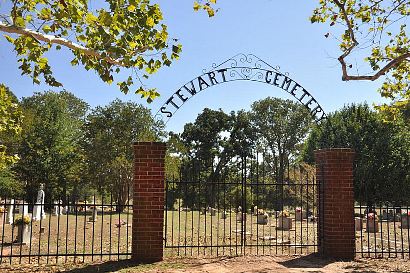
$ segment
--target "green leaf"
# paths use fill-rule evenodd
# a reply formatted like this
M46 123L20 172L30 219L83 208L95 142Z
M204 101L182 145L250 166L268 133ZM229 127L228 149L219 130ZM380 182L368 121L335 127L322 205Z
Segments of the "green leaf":
M25 22L24 18L23 18L19 16L15 18L14 24L19 27L25 27Z
M88 12L90 13L87 13L85 20L86 20L87 24L92 24L96 22L98 18L92 13Z
M146 23L148 27L153 27L155 24L154 19L152 17L148 17Z
M46 34L50 32L51 31L51 27L48 25L44 25L42 29L43 29L43 30Z
M193 7L194 11L198 11L200 9L201 5L196 1L195 0L194 5Z
M15 39L14 39L11 37L7 35L3 35L6 39L8 42L13 43L14 43Z
M135 11L136 7L134 5L130 4L127 9L129 9L127 10L131 12Z

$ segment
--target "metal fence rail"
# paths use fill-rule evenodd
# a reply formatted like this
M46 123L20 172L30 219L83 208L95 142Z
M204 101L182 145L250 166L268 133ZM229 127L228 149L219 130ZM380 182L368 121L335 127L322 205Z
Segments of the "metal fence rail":
M356 252L363 257L375 257L379 258L384 257L393 257L410 258L410 233L409 226L410 222L409 207L397 206L375 206L369 207L360 204L355 207Z
M284 254L301 254L317 252L317 185L314 175L298 167L288 167L285 178L281 183L274 178L267 168L254 158L254 160L243 159L237 163L232 175L225 175L223 179L215 181L210 181L196 168L190 168L191 173L187 175L181 174L181 178L166 179L166 203L164 235L166 255L184 255L201 256L259 254L263 255ZM288 217L281 217L282 211L288 211Z
M9 198L1 198L0 231L0 263L54 263L72 261L117 260L130 258L131 254L132 216L132 205L129 200L126 204L121 205L114 203L112 195L107 197L95 195L76 200L83 200L63 204L63 202L45 202L44 204ZM44 206L44 215L38 219L33 219L33 213L36 209L41 211L41 206ZM22 217L26 215L26 223L22 224ZM64 200L73 200L70 195ZM128 197L132 196L128 191Z

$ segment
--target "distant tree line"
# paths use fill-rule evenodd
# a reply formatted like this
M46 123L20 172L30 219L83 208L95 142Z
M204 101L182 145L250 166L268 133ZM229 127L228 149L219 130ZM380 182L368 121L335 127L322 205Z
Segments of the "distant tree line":
M249 206L258 203L255 196L264 202L265 208L280 209L284 202L291 206L301 206L299 199L313 199L312 193L307 192L302 196L297 196L298 187L286 187L302 178L289 174L289 170L301 165L304 172L311 172L314 168L314 150L331 147L352 147L355 151L355 198L370 204L383 203L397 205L410 204L410 119L407 111L394 122L385 122L382 116L365 104L349 105L329 115L329 120L316 125L304 107L291 101L270 97L253 103L249 111L242 110L226 113L222 110L204 109L193 122L185 125L181 133L166 132L162 123L154 119L149 109L139 104L115 100L107 105L93 108L67 91L37 93L20 101L7 89L7 99L11 100L17 108L7 110L17 123L11 124L12 132L4 126L0 132L0 144L8 159L0 168L0 190L3 196L18 196L29 201L33 200L41 183L45 184L46 202L60 199L64 202L83 199L95 193L113 200L121 208L128 200L128 193L132 191L133 159L132 143L136 141L166 141L168 146L166 157L166 175L168 180L199 181L201 186L191 184L182 189L171 183L168 189L171 193L166 205L171 208L179 198L186 207L215 206L225 201L235 208L241 203L243 193L240 183L271 183L261 193L257 187L245 187L246 202ZM220 187L220 182L239 182ZM183 191L193 194L184 195Z
M1 192L5 195L19 196L29 201L35 198L40 184L45 184L46 201L63 200L64 202L76 200L84 200L85 196L90 196L95 193L111 199L122 207L128 200L128 192L132 192L133 154L132 143L139 140L148 141L159 140L163 132L163 125L153 119L150 110L143 106L135 103L116 100L104 107L98 106L92 109L88 104L67 91L35 93L32 97L23 98L19 104L24 117L21 133L18 137L9 138L5 137L12 153L17 154L20 159L13 165L2 170L0 174L0 188L6 188ZM70 200L66 200L67 196L71 196Z

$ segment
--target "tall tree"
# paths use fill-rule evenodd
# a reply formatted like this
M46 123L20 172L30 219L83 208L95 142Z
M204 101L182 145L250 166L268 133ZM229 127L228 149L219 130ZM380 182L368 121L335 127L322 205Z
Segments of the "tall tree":
M95 71L104 82L109 83L114 81L114 75L125 69L131 75L126 79L117 79L117 84L122 92L127 93L135 82L137 86L133 90L150 101L159 94L153 89L145 89L139 77L146 78L163 66L169 66L173 60L177 59L181 50L181 45L177 44L175 39L169 39L166 25L163 22L162 12L158 4L154 4L149 0L107 0L91 5L89 0L70 1L66 0L55 1L33 0L23 1L15 0L6 3L4 8L5 14L0 14L0 31L9 34L4 36L14 47L22 73L33 78L33 82L39 84L41 75L47 84L58 87L63 85L53 75L46 53L53 49L58 50L64 48L70 51L73 55L72 65L82 64L85 69Z
M104 107L97 106L88 116L85 128L86 132L86 137L83 144L86 152L88 171L88 181L92 185L101 193L105 194L112 193L113 201L120 205L117 209L123 209L123 205L128 201L128 193L132 191L133 152L132 143L138 141L154 141L159 139L162 135L163 124L154 120L151 114L150 110L141 105L130 102L124 102L116 100Z
M307 109L303 106L294 102L277 98L267 98L253 103L251 111L252 122L258 136L258 141L263 148L265 156L264 161L271 163L274 175L278 184L275 188L276 201L276 209L281 209L282 202L279 198L283 188L286 166L288 166L290 161L295 160L298 154L301 142L307 135L312 123L312 119Z
M225 113L221 110L213 110L206 108L197 117L194 123L189 123L184 126L184 130L180 137L181 141L184 145L185 155L182 166L185 173L189 174L201 171L201 177L197 178L203 180L208 191L207 197L205 201L208 205L214 206L216 199L215 197L216 189L214 182L223 180L229 173L229 165L232 159L237 158L244 157L250 154L255 141L255 135L250 122L249 114L244 111L232 112L229 114Z
M23 98L22 102L22 106L25 117L25 121L23 125L22 138L19 150L21 159L16 166L16 170L20 179L26 183L26 188L29 198L34 197L40 183L45 183L46 198L50 200L64 196L74 188L78 188L80 183L82 183L82 171L84 167L84 154L81 148L80 143L83 138L83 133L82 128L86 112L88 108L87 104L67 91L57 93L53 92L36 93L31 97Z
M371 110L366 104L362 105L349 105L338 111L329 115L330 123L324 123L314 129L307 140L303 153L303 159L313 164L313 151L316 149L334 147L350 147L356 152L355 161L355 173L354 180L356 200L360 200L366 202L371 205L377 202L381 203L388 202L398 205L409 202L410 184L410 134L404 123L394 125L390 123L383 122L381 115Z

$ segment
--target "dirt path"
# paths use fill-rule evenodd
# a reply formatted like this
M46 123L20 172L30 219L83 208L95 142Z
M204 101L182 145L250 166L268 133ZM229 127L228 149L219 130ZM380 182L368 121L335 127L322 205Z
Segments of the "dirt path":
M305 272L336 273L349 272L353 273L366 272L410 272L410 261L394 259L394 260L379 259L359 260L352 262L338 262L321 259L315 256L293 257L245 256L241 257L211 260L198 260L185 268L164 270L158 269L153 270L150 272L185 273L272 273L300 273Z
M115 272L122 273L229 273L302 273L306 272L325 273L362 273L366 272L370 273L381 272L410 272L410 261L397 259L361 259L351 262L344 262L325 260L313 255L307 256L284 256L280 257L266 256L246 256L227 258L202 259L198 258L188 259L167 259L163 262L145 265L142 264L138 265L133 264L129 261L109 262L98 264L61 264L52 266L48 265L32 266L34 265L20 265L16 266L4 265L0 266L0 272L48 272L89 273Z

